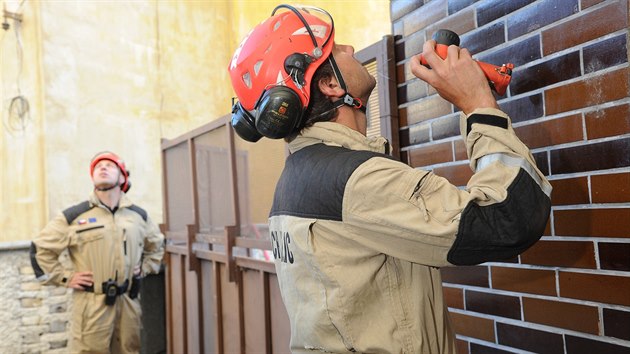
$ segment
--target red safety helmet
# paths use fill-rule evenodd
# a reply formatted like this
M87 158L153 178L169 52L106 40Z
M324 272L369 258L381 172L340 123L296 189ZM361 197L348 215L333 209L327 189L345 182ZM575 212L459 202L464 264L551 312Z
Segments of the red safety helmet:
M114 162L118 167L122 174L124 178L124 182L121 186L121 191L126 192L130 189L131 185L129 178L130 173L127 169L124 161L117 155L111 152L107 151L103 151L96 154L92 159L90 165L90 176L92 178L95 167L100 161L104 160L108 160Z
M254 28L243 40L235 52L228 68L234 90L239 100L233 107L232 125L238 134L246 140L254 142L265 136L271 138L283 138L300 126L303 113L309 103L311 79L318 67L322 65L331 54L334 44L334 24L331 16L324 10L312 7L295 7L287 5L279 5L272 11L272 16ZM281 8L290 10L275 14Z

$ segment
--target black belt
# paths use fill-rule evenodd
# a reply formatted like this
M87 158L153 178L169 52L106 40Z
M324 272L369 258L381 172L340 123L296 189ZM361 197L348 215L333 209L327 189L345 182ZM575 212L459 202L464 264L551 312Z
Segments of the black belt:
M122 285L118 286L117 287L117 295L121 295L127 292L127 291L129 287L129 281L128 279L124 281ZM86 287L84 285L84 290L87 292L94 292L94 285L90 285L92 286ZM103 282L101 286L102 292L104 294L106 293L107 283L109 282Z

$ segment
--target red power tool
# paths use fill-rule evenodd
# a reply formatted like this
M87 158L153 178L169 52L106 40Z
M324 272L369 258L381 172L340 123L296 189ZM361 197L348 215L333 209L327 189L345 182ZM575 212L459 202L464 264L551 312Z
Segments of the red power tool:
M510 63L504 64L501 66L497 66L483 62L477 61L478 64L484 73L489 82L490 88L500 95L504 95L510 82L514 65ZM448 46L453 45L459 46L460 42L460 38L455 32L444 29L440 29L433 34L432 39L436 41L435 51L442 59L446 59ZM421 53L419 58L422 65L429 67L425 59Z

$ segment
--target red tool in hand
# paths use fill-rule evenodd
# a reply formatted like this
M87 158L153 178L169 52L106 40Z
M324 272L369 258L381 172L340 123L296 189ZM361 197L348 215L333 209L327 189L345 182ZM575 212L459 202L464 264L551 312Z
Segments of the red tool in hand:
M484 73L489 82L490 88L500 95L504 95L510 82L514 65L510 63L504 64L501 66L497 66L483 62L477 61L478 64ZM440 29L433 34L432 39L436 41L435 51L442 59L446 59L448 46L453 45L459 46L460 42L460 38L455 32L444 29ZM419 58L422 65L429 67L425 59L421 53Z

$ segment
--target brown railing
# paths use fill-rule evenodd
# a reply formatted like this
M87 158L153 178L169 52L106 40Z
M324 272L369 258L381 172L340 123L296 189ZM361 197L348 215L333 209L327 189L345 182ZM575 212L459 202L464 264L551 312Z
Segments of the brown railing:
M224 224L222 233L201 232L199 193L199 138L209 134L224 134L226 145L216 144L215 149L225 148L224 154L228 157L223 161L229 180L228 185L211 185L210 188L228 189L229 193L232 218L228 217L223 223L240 219L234 134L229 125L229 117L223 117L176 139L162 142L164 172L165 222L162 228L167 240L166 257L167 345L168 353L217 353L264 352L268 353L289 352L289 335L288 318L280 297L273 263L253 257L252 250L269 251L271 245L269 240L240 236L240 227ZM179 218L188 219L189 223L172 220L172 214L179 214ZM180 209L188 204L190 213L181 213ZM216 225L205 225L207 230L221 228ZM180 149L186 152L170 153L169 149ZM173 168L182 165L189 171ZM188 161L182 161L182 156L186 156Z

